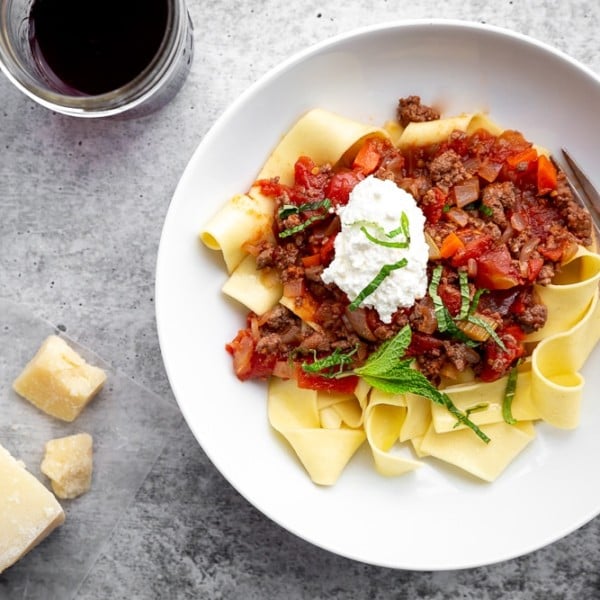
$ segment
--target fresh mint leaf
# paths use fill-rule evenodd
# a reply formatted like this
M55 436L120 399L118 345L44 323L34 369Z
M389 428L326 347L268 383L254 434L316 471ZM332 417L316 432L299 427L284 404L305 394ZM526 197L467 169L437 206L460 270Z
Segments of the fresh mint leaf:
M360 367L354 369L354 373L363 378L367 383L373 387L390 394L411 393L424 397L437 404L443 406L462 424L470 428L486 443L490 441L489 437L465 414L456 407L449 396L436 388L420 371L412 368L413 360L404 358L407 349L410 344L412 334L410 328L407 324L396 336L384 344Z

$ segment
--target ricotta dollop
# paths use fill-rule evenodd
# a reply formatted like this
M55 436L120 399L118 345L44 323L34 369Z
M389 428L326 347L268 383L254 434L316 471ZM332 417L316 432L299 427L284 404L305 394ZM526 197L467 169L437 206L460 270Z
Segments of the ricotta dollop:
M396 309L412 306L416 300L424 297L427 287L427 275L426 271L429 249L424 235L425 217L412 195L400 188L392 181L369 176L355 186L346 205L337 209L341 222L341 230L336 237L334 245L335 254L332 263L322 272L322 280L326 283L333 283L346 293L352 303L378 277L381 281L374 290L363 298L358 306L374 308L384 323L390 323ZM398 265L404 258L406 262L404 266L391 269L385 266ZM389 243L407 246L390 248ZM387 275L381 279L382 268Z

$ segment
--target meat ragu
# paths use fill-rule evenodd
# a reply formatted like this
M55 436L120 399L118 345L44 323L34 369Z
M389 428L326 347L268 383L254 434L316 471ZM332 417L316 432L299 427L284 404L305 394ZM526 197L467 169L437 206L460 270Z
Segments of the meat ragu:
M548 311L536 296L533 284L548 285L564 261L573 255L579 245L591 245L591 216L575 202L563 174L517 131L507 130L496 136L481 128L470 135L455 130L445 143L400 150L383 138L368 138L348 166L315 165L310 157L302 156L296 161L294 186L281 185L277 179L256 182L263 193L275 199L273 240L248 244L247 250L256 257L258 268L272 270L283 284L283 296L293 300L296 314L279 304L262 316L250 312L246 325L226 347L233 358L234 370L238 378L297 377L300 388L352 391L356 377L333 379L307 373L299 366L338 352L348 354L344 369L359 367L374 350L409 324L413 335L406 355L415 359L417 367L432 383L459 381L465 371L483 381L494 381L508 372L526 352L525 335L543 327ZM428 282L435 277L436 287L411 307L397 310L390 323L383 323L374 308L349 309L350 299L334 284L323 284L320 275L333 259L335 237L341 224L333 208L347 203L352 188L368 175L391 180L413 195L426 217L425 231L430 247ZM484 327L466 327L458 331L440 331L434 304L441 301L452 317L458 317L466 290ZM401 125L440 118L435 110L422 104L417 96L400 99L396 116ZM291 205L304 210L288 210Z

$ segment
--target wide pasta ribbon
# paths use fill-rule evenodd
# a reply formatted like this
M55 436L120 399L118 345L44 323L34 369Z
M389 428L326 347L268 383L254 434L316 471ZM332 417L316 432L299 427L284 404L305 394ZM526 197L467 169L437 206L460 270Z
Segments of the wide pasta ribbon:
M509 377L508 375L492 382L474 382L450 386L443 390L451 399L455 406L462 412L469 415L470 420L479 426L503 421L503 403ZM531 362L529 360L519 367L514 398L512 402L512 417L520 421L540 419L540 413L533 402L531 392ZM456 417L449 412L446 407L434 404L431 409L434 429L438 433L444 433L467 427L457 422Z
M465 471L479 478L489 482L494 481L523 449L535 438L535 430L531 421L522 421L510 426L504 422L488 424L482 428L491 440L488 444L484 443L468 429L460 429L444 433L437 433L432 423L427 433L421 441L419 451L459 467Z
M579 322L588 309L600 282L600 256L580 246L572 259L563 265L551 283L545 286L534 285L536 292L547 308L548 312L547 321L544 327L527 336L526 342L535 342L545 339L554 334L568 330Z
M278 177L281 184L290 185L294 183L294 166L299 156L308 156L318 165L328 164L333 166L348 155L350 158L356 153L359 142L368 136L376 135L382 137L387 137L387 133L383 129L350 119L323 109L317 108L308 112L302 117L295 124L281 140L270 156L257 176L257 180Z
M271 426L281 434L289 442L314 483L333 486L349 461L364 441L366 436L362 426L362 414L356 419L358 410L348 408L352 398L347 396L320 394L316 391L298 388L296 381L270 378L268 394L268 415ZM343 405L337 427L333 428L330 409L338 403ZM323 427L319 407L326 411L324 420L327 427ZM349 428L344 419L357 424L358 428ZM356 399L360 406L361 398Z
M579 371L600 338L600 308L598 304L598 283L600 279L600 256L580 247L575 255L548 286L536 286L537 291L548 310L547 324L540 330L528 336L527 341L540 341L532 354L532 400L542 419L557 427L571 429L579 424L582 393L584 381Z
M410 394L391 395L372 388L370 394L369 403L365 412L365 430L368 442L371 449L376 470L381 474L387 476L397 476L415 470L421 466L420 462L394 451L397 442L402 442L423 435L429 426L430 418L429 400Z
M542 419L558 428L573 429L579 424L584 378L579 372L594 347L600 338L600 304L597 288L587 311L578 323L565 332L555 334L541 341L532 354L532 400Z
M254 185L247 193L234 196L205 224L199 235L200 239L209 249L221 251L230 277L221 291L260 315L274 306L281 297L281 287L272 285L272 281L265 281L256 268L255 259L244 250L244 244L262 239L269 239L272 235L274 200L261 193L260 186ZM383 129L355 121L322 109L313 109L300 118L275 148L258 175L257 180L279 177L280 184L291 185L294 181L294 166L299 156L309 156L319 165L327 164L334 165L351 159L361 140L368 136L388 137Z

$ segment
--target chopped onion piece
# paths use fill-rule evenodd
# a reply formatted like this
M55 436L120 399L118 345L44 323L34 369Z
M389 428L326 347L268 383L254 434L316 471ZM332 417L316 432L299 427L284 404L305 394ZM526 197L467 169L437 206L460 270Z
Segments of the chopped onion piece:
M518 211L511 214L510 221L511 225L514 230L520 232L525 230L527 226L527 220L525 216L522 212Z
M504 164L490 161L484 161L479 168L477 172L480 177L490 183L495 181L499 174Z
M454 186L454 194L456 201L456 205L461 208L477 200L479 196L479 180L477 177L473 177L462 183Z
M451 208L447 214L448 219L452 221L460 227L464 227L468 224L469 218L468 214L460 208Z
M425 240L429 247L429 260L437 260L441 259L441 255L439 247L431 236L431 235L426 232L424 234Z

